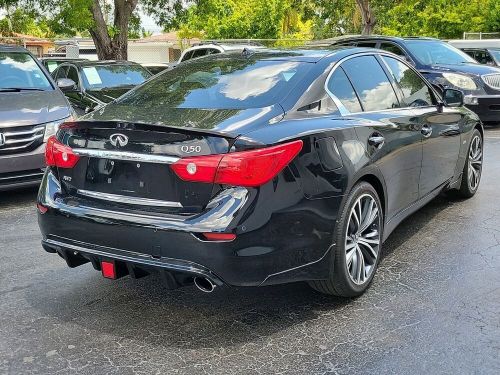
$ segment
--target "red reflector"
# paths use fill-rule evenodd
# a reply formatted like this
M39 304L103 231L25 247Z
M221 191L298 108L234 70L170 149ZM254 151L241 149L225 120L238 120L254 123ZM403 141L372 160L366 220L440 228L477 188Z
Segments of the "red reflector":
M254 150L237 152L219 155L200 156L181 159L170 166L180 178L186 181L212 183L225 184L229 185L254 187L262 185L270 181L290 163L302 149L303 143L300 139L292 142Z
M37 203L37 207L38 211L42 214L46 213L48 211L48 207L46 207L39 203Z
M102 273L103 277L111 279L116 279L116 273L115 264L112 262L102 261L101 264Z
M208 241L231 241L235 239L236 235L232 233L202 233L203 237Z
M73 168L79 160L79 156L74 153L71 147L65 145L59 142L55 136L50 136L47 142L45 153L46 166L54 166L64 168Z

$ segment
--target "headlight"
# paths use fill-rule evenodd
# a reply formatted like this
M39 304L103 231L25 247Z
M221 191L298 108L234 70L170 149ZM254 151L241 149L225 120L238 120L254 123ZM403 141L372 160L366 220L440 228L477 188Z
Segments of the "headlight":
M443 77L454 86L461 89L470 90L475 90L478 88L477 87L474 81L469 77L461 74L451 73L442 73Z
M66 118L65 118L51 122L45 124L45 130L43 142L46 142L50 136L56 134L57 130L58 130L60 125L66 121L67 121L71 120L71 116Z

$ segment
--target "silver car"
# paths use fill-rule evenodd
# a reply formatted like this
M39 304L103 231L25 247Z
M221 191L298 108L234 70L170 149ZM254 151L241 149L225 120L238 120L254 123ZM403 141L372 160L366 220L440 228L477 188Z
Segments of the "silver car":
M40 182L43 175L45 143L49 136L55 133L61 123L69 119L72 115L72 110L64 95L51 78L48 73L31 53L22 47L0 45L0 191L19 187L36 185Z

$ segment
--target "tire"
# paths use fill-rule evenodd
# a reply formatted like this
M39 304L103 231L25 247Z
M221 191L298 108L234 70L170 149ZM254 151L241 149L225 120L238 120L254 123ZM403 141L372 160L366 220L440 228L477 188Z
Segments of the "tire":
M346 297L355 297L364 293L372 281L378 265L382 248L383 221L383 214L379 197L372 185L366 182L361 182L354 186L347 198L334 230L334 243L332 247L332 258L329 278L325 280L310 281L309 285L314 289L325 294ZM362 219L361 224L366 223L360 226L356 221L357 216L364 218L370 218L366 222ZM376 206L376 216L372 217L369 212ZM360 272L360 265L363 266L364 271ZM367 227L365 224L373 220ZM373 202L373 206L369 205ZM378 244L374 243L378 240Z
M475 129L472 134L471 140L467 154L467 159L466 159L462 175L462 179L460 187L458 190L458 195L463 198L469 198L475 195L479 186L482 172L483 152L483 138L479 130Z

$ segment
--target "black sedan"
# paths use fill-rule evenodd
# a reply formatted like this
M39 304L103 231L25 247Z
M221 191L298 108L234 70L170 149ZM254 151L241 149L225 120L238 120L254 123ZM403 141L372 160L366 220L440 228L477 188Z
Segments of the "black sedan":
M500 123L500 68L493 66L481 65L470 56L451 45L439 39L410 37L405 38L378 36L346 37L335 43L336 46L354 46L379 48L397 54L411 63L429 81L440 91L445 88L452 88L460 90L465 94L465 105L477 114L483 122Z
M340 48L329 50L260 51L253 53L218 55L183 64L156 77L103 108L78 121L64 125L49 141L46 156L48 166L38 196L39 223L45 251L59 254L71 268L89 262L107 278L115 279L125 275L140 277L155 271L163 274L169 288L193 283L202 291L209 292L219 285L255 286L304 281L323 293L353 297L364 292L374 277L385 239L402 220L447 189L463 197L472 197L478 189L482 167L483 129L477 116L463 106L462 92L445 89L442 102L430 84L411 66L395 55L374 49Z
M65 62L59 65L52 73L52 75L61 89L65 94L78 115L87 113L114 100L136 86L144 82L152 76L152 73L140 65L132 62L124 61L95 61L77 60Z

